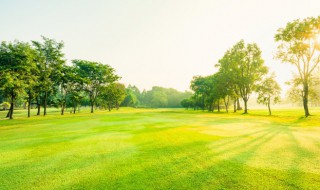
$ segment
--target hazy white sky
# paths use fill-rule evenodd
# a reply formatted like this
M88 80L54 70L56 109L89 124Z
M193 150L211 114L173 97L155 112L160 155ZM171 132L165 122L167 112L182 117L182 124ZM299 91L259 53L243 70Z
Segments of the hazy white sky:
M40 35L64 41L66 57L69 61L73 59L83 59L102 62L110 65L116 69L118 74L122 77L121 82L128 84L135 84L141 89L149 89L155 85L175 88L179 90L187 90L193 75L208 75L215 72L214 64L223 56L224 52L243 38L247 43L256 42L262 50L266 65L276 72L278 82L286 89L284 82L290 79L292 68L286 64L282 64L272 58L277 48L273 38L277 29L285 26L287 22L300 18L320 15L320 0L108 0L53 0L49 1L37 0L0 0L0 40L11 41L15 39L27 41L40 39Z

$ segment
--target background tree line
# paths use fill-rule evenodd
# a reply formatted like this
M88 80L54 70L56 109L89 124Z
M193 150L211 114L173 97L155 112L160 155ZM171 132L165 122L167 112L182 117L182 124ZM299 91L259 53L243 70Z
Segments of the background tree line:
M152 87L152 89L147 91L145 90L141 91L135 86L129 85L126 89L126 95L122 103L121 102L121 106L132 107L136 107L157 108L177 108L182 107L180 103L183 99L191 97L192 93L187 91L183 92L181 92L175 89L171 88L165 88L156 86Z

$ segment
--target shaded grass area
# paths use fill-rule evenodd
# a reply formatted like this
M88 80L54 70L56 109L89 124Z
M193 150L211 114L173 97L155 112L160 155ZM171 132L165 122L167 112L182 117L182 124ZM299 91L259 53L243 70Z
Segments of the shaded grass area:
M99 111L95 114L88 114L85 109L80 113L75 115L71 114L60 116L58 110L51 110L48 116L25 118L25 111L16 111L16 120L0 120L0 189L320 189L320 110L312 110L314 116L307 118L301 117L300 110L274 110L275 116L267 116L264 110L251 110L250 114L244 116L240 113L218 114L199 111L191 111L179 109L123 109L118 111L110 112ZM0 112L0 117L4 116L5 112Z

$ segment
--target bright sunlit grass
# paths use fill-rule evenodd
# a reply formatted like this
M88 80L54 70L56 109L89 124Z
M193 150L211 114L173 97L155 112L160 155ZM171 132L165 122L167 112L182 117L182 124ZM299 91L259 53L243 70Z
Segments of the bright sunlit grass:
M308 118L301 117L303 113L301 109L274 110L274 116L267 116L267 110L250 110L248 116L240 113L214 113L177 109L122 109L112 112L99 111L91 115L87 109L75 115L67 113L64 117L59 115L59 110L51 110L47 117L42 116L27 118L25 111L17 111L15 120L0 120L0 189L249 189L318 189L320 184L320 109L311 110L312 116ZM4 116L5 112L0 112L0 117Z

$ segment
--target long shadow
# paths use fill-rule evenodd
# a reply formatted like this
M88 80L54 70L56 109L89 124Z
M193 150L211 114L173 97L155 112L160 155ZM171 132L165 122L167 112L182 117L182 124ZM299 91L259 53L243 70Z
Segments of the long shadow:
M225 188L231 188L240 187L244 185L249 186L251 184L246 184L245 180L247 175L246 171L248 167L246 164L255 154L258 149L279 134L279 130L273 131L268 129L266 132L243 144L236 146L231 149L225 149L217 154L213 154L216 156L228 152L236 152L240 149L246 149L245 151L241 151L233 156L229 157L227 159L222 160L218 163L213 165L213 166L206 170L202 171L204 175L208 170L215 170L218 168L230 175L226 176L229 179L222 184L219 184ZM224 168L230 164L236 167L230 170L234 172L228 172L231 168ZM203 184L202 187L203 188L207 187L207 184Z
M137 187L148 189L220 189L226 188L230 189L239 188L243 189L245 188L256 189L259 184L259 176L263 175L263 178L286 187L297 189L301 188L300 184L292 181L290 177L287 179L282 179L277 172L249 167L251 166L245 164L252 159L260 148L278 135L286 133L292 133L290 129L284 128L269 127L265 129L256 131L238 136L221 143L214 143L210 140L186 142L180 145L164 146L157 148L153 147L152 144L138 144L138 147L143 146L143 151L121 160L121 162L116 158L128 150L124 149L112 155L108 154L96 155L86 158L92 161L87 162L83 160L84 164L79 166L71 165L60 171L62 174L71 170L75 169L79 170L95 166L97 161L106 161L99 170L107 169L111 164L124 172L111 180L104 177L112 175L112 171L108 170L96 176L86 176L80 181L64 186L71 188L83 188L87 187L99 189L133 189ZM39 169L49 164L44 162L37 166ZM301 149L294 150L297 154L296 160L300 163L298 153ZM41 176L38 176L31 181L41 180ZM220 156L225 154L232 156L224 158ZM258 180L257 184L249 180ZM13 168L8 168L7 172L12 171ZM303 179L302 172L298 177ZM110 158L105 160L100 157ZM295 143L292 147L298 147ZM51 167L55 167L52 162ZM248 180L249 176L253 179ZM291 134L294 139L295 137Z
M201 153L196 149L202 150L211 143L209 141L203 142L196 142L199 144L184 144L180 146L173 146L170 152L166 146L158 149L150 149L150 151L157 152L157 154L153 154L149 152L145 152L145 155L150 156L150 161L161 159L165 160L165 162L157 163L153 163L147 167L143 167L138 170L129 173L119 178L111 184L111 187L119 187L123 184L133 183L137 180L145 179L147 183L140 183L146 187L151 187L154 185L162 189L173 189L180 186L182 182L193 181L193 187L201 187L211 181L213 178L221 176L225 172L234 171L230 176L223 176L232 181L232 177L239 180L236 184L242 183L239 176L242 176L243 168L247 166L243 165L252 157L257 149L269 141L277 135L279 131L274 131L271 129L267 129L264 133L245 143L229 148L217 153L209 149L205 148L205 152ZM219 156L225 152L237 152L241 147L251 145L248 150L241 152L226 160L216 161L219 160ZM173 180L169 176L175 175L175 180L167 184L161 184L160 182L162 178L167 178ZM153 179L154 181L147 180L153 175L151 174L155 174L161 179ZM206 167L202 168L198 165L201 160L205 162ZM226 184L220 184L220 187L228 187L228 181L225 181ZM178 158L173 155L178 153L181 154ZM164 159L166 157L170 157L171 155L173 159ZM202 177L203 179L199 181L198 177ZM236 172L235 169L231 167L236 165ZM196 165L188 165L193 162ZM226 163L231 163L230 167ZM194 153L190 153L193 149ZM175 168L173 172L171 168ZM239 165L239 157L240 158L240 164ZM167 168L170 171L166 171Z
M298 140L294 135L292 132L292 130L288 128L286 131L286 135L291 139L291 150L294 154L294 158L292 159L292 163L290 168L289 169L287 179L287 181L292 181L299 184L304 184L303 181L305 180L306 176L304 176L305 172L304 172L300 169L303 161L306 161L311 158L316 156L315 153L312 152L307 150L301 146ZM313 181L317 181L320 182L319 178L315 178L317 179L313 179Z
M264 133L269 131L270 129L271 128L267 128L265 129L256 131L249 133L244 134L239 136L229 137L224 138L217 142L214 142L214 146L222 146L227 145L232 143L240 141L239 140L239 138L242 140L248 137L258 134Z
M180 146L173 146L157 148L150 146L150 149L144 149L146 152L138 154L133 163L132 168L138 168L118 177L113 182L105 181L95 185L97 188L105 186L106 187L128 189L137 186L128 186L128 184L139 184L141 188L158 189L187 189L191 188L195 189L234 188L257 188L261 184L250 181L246 181L246 178L251 175L263 175L263 179L270 180L274 183L279 184L283 187L298 189L300 185L278 177L279 173L271 170L252 168L245 163L254 157L256 151L262 146L278 135L283 133L287 129L281 128L272 128L274 127L254 132L250 135L260 134L251 140L246 142L238 142L243 139L234 139L230 142L226 142L214 146L223 148L226 144L235 144L235 146L229 147L217 152L203 147L211 146L209 141L198 142L183 144ZM225 153L237 153L232 156L221 160L219 156ZM250 136L249 134L243 134L244 138ZM202 161L204 166L199 165ZM142 163L136 161L140 159ZM192 181L192 185L187 183ZM282 176L287 173L281 173ZM162 160L160 163L158 160ZM245 151L240 150L245 149Z

